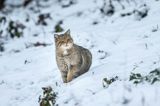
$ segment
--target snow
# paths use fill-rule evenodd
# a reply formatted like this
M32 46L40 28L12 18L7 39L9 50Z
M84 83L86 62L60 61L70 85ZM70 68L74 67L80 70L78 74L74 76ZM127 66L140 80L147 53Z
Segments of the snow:
M123 10L117 2L114 2L117 6L115 14L109 17L102 14L98 10L104 2L96 0L76 0L76 3L69 7L65 8L61 8L60 4L56 1L49 0L46 8L41 9L41 13L50 13L52 19L46 19L48 26L36 25L35 23L39 14L32 11L29 8L34 6L34 3L25 8L22 7L14 9L12 13L7 15L7 18L13 20L22 22L26 27L24 31L24 37L20 38L9 39L4 43L5 51L0 53L0 106L39 106L38 98L42 93L41 87L51 85L54 91L58 93L56 103L60 106L136 106L160 106L160 86L159 82L152 85L148 83L144 83L136 85L129 81L129 76L131 72L137 72L145 75L156 68L160 68L160 30L158 29L154 33L152 30L160 25L160 1L152 0L141 0L144 2L136 1L137 5L132 0L128 0L130 3L124 0L122 3L126 8ZM54 32L54 27L58 21L63 20L62 27L66 30L70 29L75 43L87 48L91 51L93 56L92 65L89 71L69 83L65 84L62 81L61 76L56 64L55 57ZM148 15L144 18L137 20L136 14L124 17L120 17L120 14L133 11L133 9L139 9L144 3L146 3L149 10ZM103 88L102 82L103 78L111 78L116 76L120 79L114 82L106 88ZM38 42L44 42L50 45L44 47L42 46L25 48L26 46ZM25 21L28 15L31 18L29 22ZM92 23L96 21L99 24L93 25ZM0 25L0 28L4 30L3 25ZM15 50L19 50L20 52L15 53ZM12 0L6 1L10 4ZM33 36L34 34L38 34L38 36ZM3 16L1 12L0 16Z

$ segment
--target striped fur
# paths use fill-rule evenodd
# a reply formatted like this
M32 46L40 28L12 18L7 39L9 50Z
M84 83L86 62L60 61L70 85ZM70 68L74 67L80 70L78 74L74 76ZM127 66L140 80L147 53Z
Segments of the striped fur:
M79 76L88 71L91 65L92 61L92 57L91 52L87 49L82 47L75 44L74 44L73 40L70 35L70 30L69 30L63 34L57 35L56 33L55 37L56 55L56 57L57 65L61 73L62 78L64 83L70 82L70 81Z

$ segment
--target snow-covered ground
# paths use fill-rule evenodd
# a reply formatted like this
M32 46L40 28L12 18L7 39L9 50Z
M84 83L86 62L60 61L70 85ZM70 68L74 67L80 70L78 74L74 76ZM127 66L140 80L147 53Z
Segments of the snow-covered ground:
M5 51L0 53L0 106L39 106L38 98L42 93L41 87L50 85L53 87L54 91L58 93L56 103L60 106L136 106L160 106L160 81L152 84L146 82L136 85L131 81L129 81L130 72L143 74L141 75L146 75L153 70L160 67L160 29L157 28L160 26L160 0L121 0L121 2L125 7L123 10L121 5L115 0L114 0L115 12L112 16L107 16L101 13L100 9L103 5L103 0L74 0L76 3L68 7L64 8L57 1L59 0L49 0L46 2L41 1L45 8L36 8L34 0L28 7L15 8L10 14L6 15L7 19L21 22L26 26L23 37L6 40L4 45ZM65 30L70 29L75 43L89 49L92 53L93 57L92 66L88 72L69 83L65 84L62 81L61 76L56 64L55 57L54 32L54 27L58 21L63 20L62 26ZM135 9L143 11L144 7L148 12L146 17L142 18L135 13L121 18L120 14L131 12ZM50 13L50 18L46 19L47 26L39 25L34 24L38 21L37 16L43 13ZM109 85L107 88L104 88L102 83L104 78L110 78L118 76L118 80ZM34 47L32 44L37 42L44 42L50 45ZM8 0L7 3L15 3L19 0ZM6 24L0 24L0 29L6 28ZM29 8L33 8L36 10L41 12L34 12ZM0 12L0 16L4 16L4 14ZM27 17L30 21L25 21ZM143 6L145 3L147 6ZM4 37L5 33L3 33Z

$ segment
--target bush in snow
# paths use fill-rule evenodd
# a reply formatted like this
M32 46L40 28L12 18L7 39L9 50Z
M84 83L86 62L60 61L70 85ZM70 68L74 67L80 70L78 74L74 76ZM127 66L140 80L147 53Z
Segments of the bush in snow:
M0 52L3 52L4 50L4 48L3 43L0 43Z
M5 16L1 16L3 17L0 17L0 37L1 39L3 37L4 29L5 31L4 24L6 24L6 20L7 21Z
M103 78L102 85L103 83L103 88L107 88L109 85L117 80L118 80L118 76L108 79L106 78Z
M2 10L5 6L5 0L0 0L0 10Z
M134 84L139 84L140 83L147 82L151 84L155 84L153 83L160 81L160 69L156 69L152 71L149 73L150 74L144 76L139 73L131 73L129 80L132 81L133 81Z
M39 100L40 106L54 106L56 102L56 99L57 95L52 89L49 85L48 87L42 87L43 93L43 94L42 98L40 94Z
M44 13L46 14L39 14L37 23L35 24L40 25L47 26L46 18L47 19L52 19L49 13Z
M22 23L15 21L13 21L11 20L8 25L8 26L7 30L11 38L18 37L18 38L23 36L23 30L25 27Z
M61 24L63 24L63 21L59 21L55 26L54 30L55 28L55 32L61 32L65 30L61 27Z
M142 6L138 9L136 9L133 11L135 20L142 20L140 19L145 18L148 14L149 9L145 3L143 6Z
M104 3L101 9L100 8L101 13L106 15L109 16L113 15L115 11L115 7L113 5L111 0L106 0L108 1L104 0Z

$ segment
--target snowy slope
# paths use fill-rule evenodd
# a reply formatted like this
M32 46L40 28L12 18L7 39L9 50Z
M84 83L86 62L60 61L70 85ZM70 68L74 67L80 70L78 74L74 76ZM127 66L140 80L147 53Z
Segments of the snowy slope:
M103 1L99 0L76 0L75 4L66 8L62 8L56 0L50 0L45 4L48 7L42 8L40 13L50 13L52 19L47 19L47 26L36 25L35 22L39 13L35 13L28 9L35 5L34 2L26 8L21 7L13 10L13 12L7 15L7 19L19 21L25 25L26 27L24 31L24 37L20 38L9 39L4 43L5 51L0 53L0 106L38 106L38 98L42 93L41 87L51 85L58 94L56 102L59 106L124 106L122 105L131 106L160 106L160 83L158 82L152 85L146 82L136 85L129 81L130 72L140 73L144 75L155 69L160 67L160 30L156 27L160 25L160 1L152 0L144 0L133 2L127 3L127 0L123 0L122 4L126 7L123 10L117 2L114 2L117 7L115 13L111 16L106 16L100 13L99 8L103 5ZM54 27L58 21L63 20L62 26L65 30L70 29L75 43L87 48L92 52L93 58L93 62L89 72L88 72L67 84L62 84L61 76L56 64L55 57L55 48L53 36L54 36ZM141 7L144 3L147 4L148 14L145 18L140 19L136 14L124 17L120 17L120 14L132 11L135 9L141 9ZM102 82L103 78L110 78L118 76L119 80L115 81L106 88L104 88ZM38 42L44 42L50 45L44 47L42 46L25 48L26 46ZM29 22L25 21L27 17L31 18ZM8 0L8 4L12 2L12 0ZM0 13L1 17L4 13ZM2 24L0 28L4 28ZM97 25L92 23L97 22ZM18 50L20 52L14 52ZM157 28L154 32L153 30ZM39 36L34 36L36 34Z

